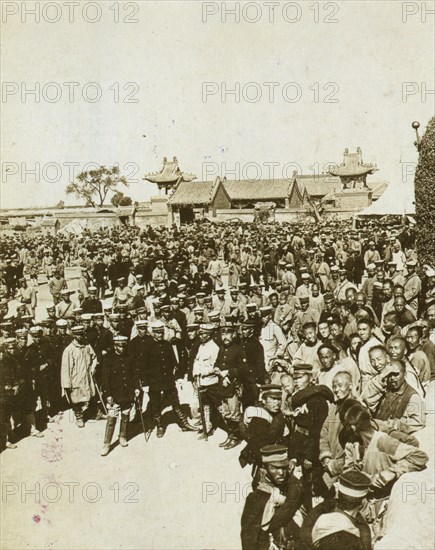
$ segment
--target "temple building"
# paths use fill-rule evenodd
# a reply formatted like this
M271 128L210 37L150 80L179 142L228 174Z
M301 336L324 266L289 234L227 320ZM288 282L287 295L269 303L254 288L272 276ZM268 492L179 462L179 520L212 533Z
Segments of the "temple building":
M144 180L157 184L159 190L160 192L164 188L166 196L170 190L174 189L179 182L189 182L196 179L196 175L191 173L182 172L179 167L178 160L174 156L172 161L168 161L164 156L162 169L158 172L151 172L144 175Z
M358 146L356 153L349 153L348 147L345 149L343 162L339 165L330 165L329 174L340 177L343 189L362 189L367 188L367 175L372 174L378 170L376 164L365 164L362 159L362 151Z
M216 217L218 209L231 209L231 204L228 195L219 177L213 183L212 181L190 182L180 181L177 185L167 203L170 217L173 223L179 224L184 223L190 223L197 219Z
M171 163L165 156L161 171L146 174L144 179L157 184L159 190L165 189L164 195L152 199L150 204L141 204L136 217L139 217L141 208L148 219L157 212L160 220L166 207L169 223L183 224L191 222L196 219L227 220L234 218L253 220L258 212L269 212L271 217L283 221L307 216L312 216L319 220L325 216L348 217L365 208L380 197L388 185L385 181L367 182L367 176L378 170L376 165L363 163L361 150L358 146L356 153L345 150L343 164L330 166L328 172L316 175L300 175L295 172L288 179L234 180L218 177L213 181L196 181L195 174L181 172L176 156Z

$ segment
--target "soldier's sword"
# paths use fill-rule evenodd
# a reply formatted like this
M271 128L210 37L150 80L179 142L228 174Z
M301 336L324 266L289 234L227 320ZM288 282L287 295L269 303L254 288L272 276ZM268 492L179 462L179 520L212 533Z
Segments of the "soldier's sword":
M100 402L104 410L105 415L109 414L108 413L108 412L103 399L102 394L98 385L93 376L94 384L95 385L99 398Z
M200 412L202 427L203 427L204 437L205 441L208 441L208 437L207 430L205 415L204 407L202 402L201 389L200 380L201 382L201 375L198 375L197 379L198 397L198 401Z
M146 443L148 442L152 432L152 429L148 431L146 429L143 417L142 409L139 400L139 396L135 398L137 409L138 409L140 418Z

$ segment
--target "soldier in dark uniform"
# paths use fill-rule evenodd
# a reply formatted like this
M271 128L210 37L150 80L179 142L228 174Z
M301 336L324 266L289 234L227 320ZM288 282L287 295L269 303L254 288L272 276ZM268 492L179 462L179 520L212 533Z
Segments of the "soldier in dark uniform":
M63 338L58 336L55 331L55 323L53 319L43 319L40 323L44 331L44 339L49 345L52 353L51 360L52 367L48 373L47 384L49 408L48 411L48 421L53 422L55 417L62 411L62 391L60 378L62 355L65 347ZM67 324L67 321L62 319L61 322Z
M85 298L81 304L82 309L84 314L88 314L101 313L103 312L103 308L102 303L100 299L98 299L97 292L98 292L97 287L91 285L88 289L89 296Z
M241 443L239 424L241 417L239 396L242 383L249 385L253 383L254 377L248 368L246 356L242 347L236 340L236 332L234 324L230 322L225 322L220 327L219 331L221 336L222 342L215 365L220 379L220 386L222 402L218 409L225 423L228 435L227 440L218 445L226 450L231 449Z
M171 316L176 320L180 327L182 331L182 336L184 337L186 330L187 323L187 319L185 314L180 308L180 299L177 297L173 297L170 299L171 305Z
M17 424L26 424L30 431L30 435L36 437L40 438L45 436L36 429L36 424L35 415L37 396L35 390L34 373L28 360L28 331L25 329L18 329L16 332L16 344L14 352L14 357L18 364L21 374L21 381L17 398L18 400L19 414L17 414Z
M90 330L87 331L87 337L97 356L100 365L103 357L113 346L113 342L114 332L104 326L104 313L96 313L92 316L93 320L93 325ZM98 371L96 374L98 380Z
M48 409L54 370L53 357L53 351L52 347L48 341L43 335L42 326L35 326L30 329L30 333L33 339L33 343L29 346L27 351L26 360L30 366L32 373L32 378L34 381L34 389L37 397L39 397L41 408L37 417L37 424L44 430L48 419Z
M4 448L15 449L16 445L10 441L10 437L12 428L11 422L11 418L17 407L17 396L19 392L19 371L18 364L14 357L12 350L15 345L15 338L7 338L0 347L0 427L1 441L0 446L1 450Z
M106 282L105 278L107 274L107 267L100 255L98 255L95 263L93 267L93 276L97 290L97 297L100 299L104 298L104 295L106 286ZM91 311L88 312L92 313Z
M320 431L329 411L328 402L334 402L334 396L331 390L324 385L312 385L312 378L313 366L306 364L297 364L293 366L294 371L293 376L295 387L295 392L291 398L292 415L294 423L294 431L289 440L289 457L302 466L304 493L304 504L307 511L312 509L312 493L319 495L323 486L322 475L322 469L319 459L319 453Z
M104 442L104 446L100 456L106 456L109 452L118 414L121 414L119 437L119 442L122 447L128 446L127 437L127 433L130 411L132 408L135 397L139 396L138 382L135 376L132 359L127 350L128 340L126 337L119 335L114 338L113 345L113 349L109 350L102 360L102 388L103 394L107 402L107 408L108 412Z
M243 381L242 403L245 410L248 406L257 404L259 394L258 385L264 384L266 375L264 356L264 351L263 347L255 333L255 321L246 321L241 325L242 337L241 342L247 361L247 365L250 375L250 381Z
M187 418L183 412L180 405L177 389L175 383L175 371L177 367L177 363L172 345L163 339L165 326L161 321L155 321L151 325L153 340L148 349L145 359L145 366L144 370L145 376L144 384L149 387L149 395L152 414L157 426L157 437L162 438L165 432L165 427L163 426L161 413L162 407L162 396L168 400L171 405L173 410L177 417L183 431L197 431L194 427L190 425Z
M133 362L133 366L137 380L139 380L143 387L146 376L145 369L145 363L149 348L153 342L153 338L147 333L148 321L143 319L138 319L135 324L137 331L137 335L130 341L128 350Z
M246 306L246 321L254 323L254 335L258 337L260 336L263 324L262 323L261 317L258 310L257 304L253 303L248 303Z
M272 541L276 546L271 547L286 549L293 548L299 537L299 527L293 519L302 502L302 487L300 482L292 473L293 466L289 460L287 447L280 445L269 445L261 448L262 463L264 468L264 475L256 489L247 496L241 520L241 534L242 550L270 550Z
M282 443L285 426L285 420L281 411L282 391L281 386L270 384L261 387L260 402L259 406L249 406L244 412L243 418L240 424L242 434L248 445L240 453L239 461L243 469L248 464L252 465L253 486L255 488L258 483L259 475L259 471L262 464L261 448L266 445Z
M371 550L372 546L370 528L360 512L363 506L371 484L370 478L363 473L356 470L349 470L340 476L337 498L326 500L310 511L303 522L300 534L300 550Z

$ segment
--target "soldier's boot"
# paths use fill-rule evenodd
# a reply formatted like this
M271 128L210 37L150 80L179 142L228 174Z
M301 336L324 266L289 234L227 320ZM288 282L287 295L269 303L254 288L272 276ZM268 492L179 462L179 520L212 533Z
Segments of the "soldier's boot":
M230 435L229 439L227 443L223 448L226 450L232 449L233 448L240 444L242 440L241 439L238 422L237 422L233 420L228 420L228 424L230 428Z
M227 433L227 438L223 442L218 445L220 448L224 447L228 444L231 439L231 433L229 430Z
M75 415L75 419L77 427L82 428L85 426L84 419L84 412L81 410L76 410L78 411L74 411Z
M120 430L119 435L119 442L122 447L124 447L128 446L127 437L127 431L128 427L129 415L121 414Z
M98 407L97 412L95 418L96 421L104 420L107 419L107 415L102 411L100 407Z
M108 417L107 419L103 450L102 449L101 456L107 456L110 450L110 447L112 439L116 424L116 417Z
M204 415L206 432L205 434L204 427L200 430L200 434L198 438L199 440L205 439L206 436L210 436L214 433L215 429L212 424L211 419L211 409L209 405L204 405L203 409L204 411Z
M26 414L26 423L29 427L30 433L31 436L39 438L41 438L45 436L40 431L36 429L35 422L35 417L34 413L28 413L30 414Z
M156 432L157 438L161 438L164 436L165 432L165 427L163 426L162 419L161 417L160 417L155 418L155 419L157 430Z
M192 426L189 422L188 419L180 407L176 407L175 409L174 407L174 412L176 415L178 419L178 421L181 427L182 431L186 432L187 431L198 431L196 427Z

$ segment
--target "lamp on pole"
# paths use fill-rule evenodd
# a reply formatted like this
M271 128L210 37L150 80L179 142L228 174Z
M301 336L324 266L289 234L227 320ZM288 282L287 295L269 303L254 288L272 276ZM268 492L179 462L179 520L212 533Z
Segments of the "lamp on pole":
M411 126L415 130L416 134L416 140L414 143L415 147L416 145L417 150L420 150L421 142L421 138L418 130L420 126L420 124L418 121L414 121Z

